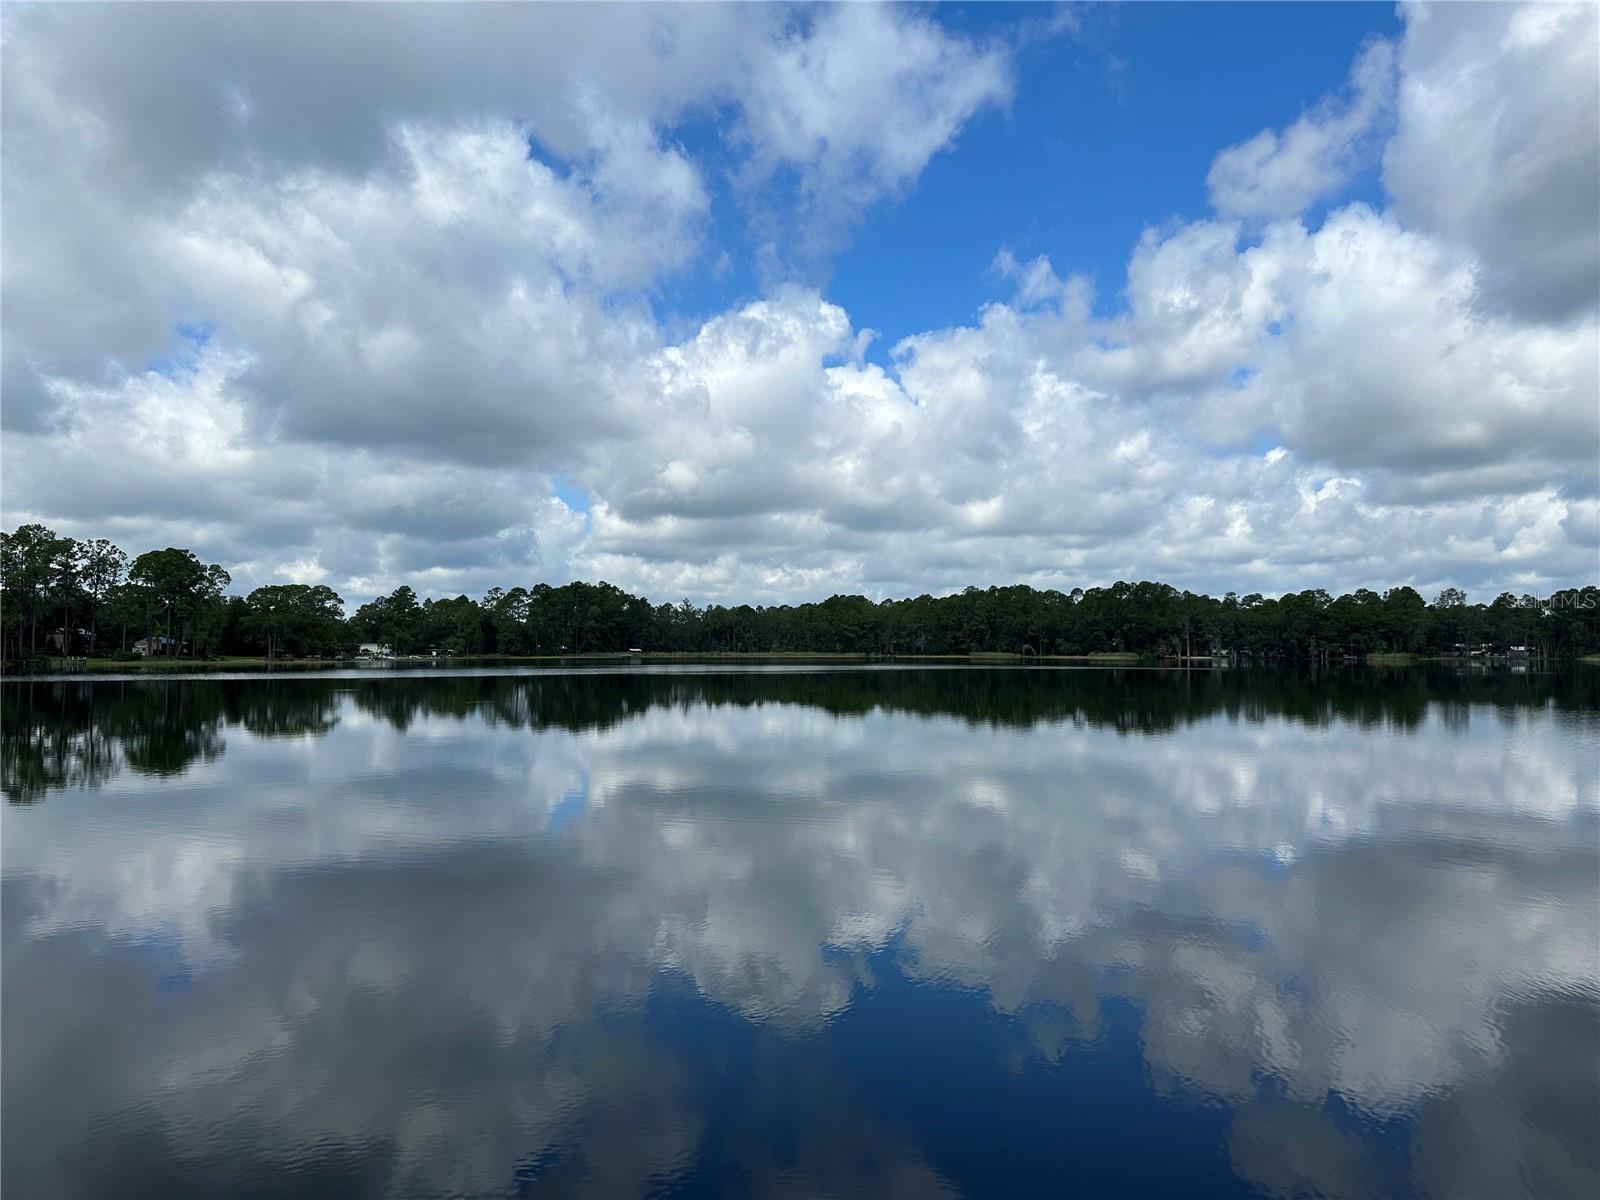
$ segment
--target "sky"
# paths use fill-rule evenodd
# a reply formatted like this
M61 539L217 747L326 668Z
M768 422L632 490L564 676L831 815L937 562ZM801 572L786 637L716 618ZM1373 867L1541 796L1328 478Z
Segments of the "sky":
M1019 582L1060 589L1152 578L1207 592L1462 586L1474 600L1593 582L1600 564L1600 6L1547 4L844 5L6 5L0 21L0 517L141 550L175 544L228 567L238 591L273 582L328 583L353 606L406 582L429 596L599 578L657 601L783 603L847 592L882 598Z

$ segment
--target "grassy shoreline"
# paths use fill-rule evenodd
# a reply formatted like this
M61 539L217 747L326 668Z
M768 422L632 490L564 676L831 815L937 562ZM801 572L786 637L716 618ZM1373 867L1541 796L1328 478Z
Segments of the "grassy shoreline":
M593 653L519 656L494 654L399 657L377 660L306 658L270 660L259 656L235 656L218 659L154 658L128 660L88 657L81 667L63 668L56 659L29 674L146 674L214 672L275 669L300 670L458 663L498 665L621 662L880 662L973 663L1073 662L1109 665L1135 665L1142 660L1133 652L1110 652L1079 655L1026 655L1008 652L975 652L967 654L907 654L884 656L855 652L812 652L790 651L758 652L614 651Z
M855 652L646 651L635 654L623 650L579 654L422 656L369 660L311 658L269 660L258 656L240 656L209 660L166 658L123 660L89 657L82 667L62 668L54 658L43 669L17 670L6 674L94 675L226 672L244 670L314 670L343 668L461 664L506 665L533 664L647 662L732 662L1035 663L1079 663L1106 666L1133 666L1149 661L1135 652L1105 652L1076 655L1026 655L1010 652L973 652L965 654L901 654L886 656ZM1374 652L1364 656L1366 666L1409 666L1463 661L1454 658L1406 653ZM1570 661L1588 666L1600 666L1600 655L1587 655ZM1174 665L1164 660L1150 661L1150 665Z

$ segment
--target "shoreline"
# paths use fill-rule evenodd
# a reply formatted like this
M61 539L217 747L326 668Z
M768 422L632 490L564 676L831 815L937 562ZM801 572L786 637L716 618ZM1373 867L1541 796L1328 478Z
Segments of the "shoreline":
M877 655L855 652L696 652L662 651L632 653L624 652L523 656L501 655L418 656L377 659L268 659L254 655L208 660L163 658L126 661L89 658L80 666L5 670L0 681L127 679L131 677L194 676L240 672L311 676L327 672L414 670L432 667L461 669L527 666L611 666L633 664L852 664L889 666L894 664L959 665L1069 665L1179 670L1304 667L1319 668L1443 666L1534 669L1541 673L1600 666L1600 654L1553 662L1374 653L1357 660L1322 664L1281 660L1233 662L1224 658L1148 659L1131 652L1107 652L1079 655L1026 655L1004 652L934 655Z
M610 651L574 654L532 655L468 654L459 655L397 656L381 658L319 658L269 659L258 656L233 656L217 659L191 659L168 657L127 660L87 657L77 666L62 666L59 658L44 660L50 664L43 669L18 670L16 675L87 676L136 673L200 673L205 671L343 669L442 664L478 664L491 665L644 662L844 662L873 663L908 662L1081 662L1111 665L1139 665L1142 659L1132 652L1113 652L1079 655L1028 655L1006 652L975 652L968 654L883 655L855 652L772 651L768 652L694 651Z

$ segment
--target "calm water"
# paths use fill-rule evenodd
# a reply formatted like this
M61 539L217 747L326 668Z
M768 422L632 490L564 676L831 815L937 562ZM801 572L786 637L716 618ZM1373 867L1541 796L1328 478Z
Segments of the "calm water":
M1600 777L1600 674L1467 678L1406 672L1299 677L1105 670L834 670L606 672L27 683L3 685L3 1188L5 1196L1034 1196L1593 1196L1600 1192Z

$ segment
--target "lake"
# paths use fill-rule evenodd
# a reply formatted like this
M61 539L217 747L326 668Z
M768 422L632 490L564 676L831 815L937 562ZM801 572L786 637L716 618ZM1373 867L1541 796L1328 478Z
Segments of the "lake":
M23 1197L237 1196L1593 1196L1600 1193L1600 670L1561 675L1363 669L1329 673L781 666L545 671L357 671L301 677L7 681L3 691L3 1195Z

